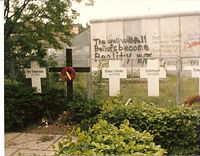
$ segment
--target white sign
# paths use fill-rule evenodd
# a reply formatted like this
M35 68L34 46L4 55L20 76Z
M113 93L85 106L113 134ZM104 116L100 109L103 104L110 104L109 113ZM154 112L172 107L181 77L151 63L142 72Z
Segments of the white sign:
M123 68L118 65L120 65L120 61L116 60L110 60L109 63L109 68L102 68L102 77L105 78L109 78L109 96L115 96L120 93L120 78L127 78L127 72L126 68Z
M166 78L166 69L162 67L159 67L159 61L157 60L148 60L147 63L147 67L143 68L140 68L140 78L147 78L148 80L148 96L159 96L159 78Z
M200 59L199 61L199 65L198 66L194 66L192 70L192 77L195 78L199 78L199 95L200 93Z
M33 61L35 62L31 62L31 68L29 69L26 68L25 70L26 78L31 78L32 80L32 87L35 87L37 90L37 92L41 93L41 78L46 78L46 69L44 68L40 68L37 62Z

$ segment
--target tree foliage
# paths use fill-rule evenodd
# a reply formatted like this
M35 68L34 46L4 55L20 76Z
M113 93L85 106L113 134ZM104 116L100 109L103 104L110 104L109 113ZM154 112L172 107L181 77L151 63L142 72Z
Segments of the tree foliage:
M79 2L83 1L71 0L4 0L4 35L5 57L5 75L8 69L8 61L15 61L18 66L24 67L24 64L32 59L37 60L41 62L42 58L46 55L47 48L51 48L60 49L65 45L71 46L70 40L73 38L72 27L73 22L79 14L74 10L72 8L72 2L74 1Z

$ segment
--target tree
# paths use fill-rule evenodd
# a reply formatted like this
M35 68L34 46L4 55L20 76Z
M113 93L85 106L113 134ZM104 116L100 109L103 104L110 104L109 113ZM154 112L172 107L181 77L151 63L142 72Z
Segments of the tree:
M79 34L90 28L90 26L87 22L85 28L83 25L79 24L78 25L78 34Z
M39 61L43 59L46 54L47 48L61 49L65 43L65 45L71 46L70 40L73 38L72 29L73 20L74 21L78 15L77 11L72 9L72 0L4 0L4 45L5 49L4 53L5 71L6 76L9 72L9 62L11 61L15 63L15 67L17 66L24 67L25 64L31 60L29 59L35 59ZM80 1L81 0L75 0Z

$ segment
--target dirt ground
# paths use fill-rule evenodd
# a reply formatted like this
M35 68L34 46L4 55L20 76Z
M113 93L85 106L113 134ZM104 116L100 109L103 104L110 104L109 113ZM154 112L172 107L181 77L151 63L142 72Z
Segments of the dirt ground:
M55 123L47 125L41 125L40 123L29 126L24 132L28 133L43 134L50 134L61 135L65 135L70 132L74 129L74 126L66 125L60 125L60 124L58 125L55 121Z
M24 132L28 133L43 134L50 134L61 135L65 135L70 132L75 128L74 124L71 123L69 119L70 119L70 113L66 111L65 111L60 115L59 115L58 119L54 120L48 120L47 118L43 118L37 123L28 127Z

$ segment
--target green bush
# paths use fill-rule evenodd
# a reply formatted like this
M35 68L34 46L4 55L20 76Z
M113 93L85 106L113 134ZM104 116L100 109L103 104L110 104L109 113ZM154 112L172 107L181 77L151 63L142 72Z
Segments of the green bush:
M8 131L12 131L19 130L24 128L28 125L41 118L43 111L44 107L41 103L42 99L39 95L39 94L35 92L35 89L27 87L23 85L18 84L12 85L8 84L6 85L5 86L5 130Z
M87 131L82 131L82 132L78 129L73 133L69 134L66 139L62 140L64 141L58 143L59 149L54 151L56 155L129 155L162 155L166 153L164 149L161 149L161 147L153 142L153 136L148 133L144 132L140 133L133 128L129 127L129 122L124 120L124 123L120 125L120 129L104 120L102 120ZM77 135L77 140L75 141L72 140L73 135Z
M102 104L96 100L82 98L76 97L74 101L69 102L68 106L68 110L70 111L71 116L71 120L76 123L83 123L80 125L85 125L85 128L88 128L89 125L96 122L97 121L96 118L97 114L99 114L101 109Z
M46 118L56 119L60 113L61 113L65 110L67 110L66 92L66 90L65 89L51 88L49 90L45 91L45 92L40 94L40 95L42 98L42 104L43 104L45 109L44 116L48 117Z
M5 85L5 130L8 131L12 131L21 130L34 123L41 119L42 117L46 117L48 119L56 119L61 112L67 109L66 97L65 94L66 94L64 89L58 89L52 88L48 90L45 90L44 93L36 93L34 89L18 83L14 84L16 85L6 84Z
M182 108L175 108L170 110L162 108L158 108L152 104L148 104L144 102L136 101L132 102L132 104L125 106L121 100L117 98L111 98L113 99L106 101L101 114L101 119L107 120L110 123L112 123L118 126L126 119L129 120L132 127L141 132L145 130L151 134L155 136L154 143L161 145L161 147L168 150L168 154L172 155L177 154L185 155L189 154L189 155L193 154L194 155L198 153L198 123L199 125L198 117L198 113L194 110Z

